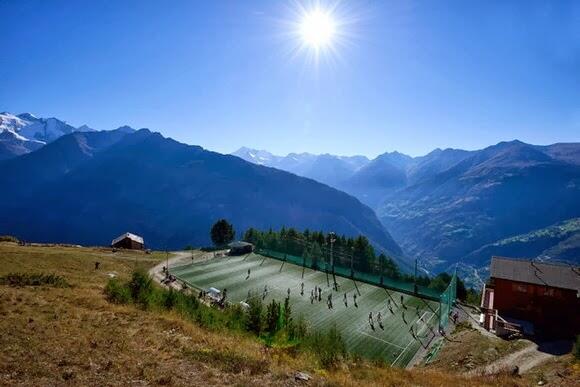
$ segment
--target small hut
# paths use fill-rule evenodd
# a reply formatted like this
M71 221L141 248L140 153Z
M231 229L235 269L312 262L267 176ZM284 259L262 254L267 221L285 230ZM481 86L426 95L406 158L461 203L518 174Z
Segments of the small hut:
M254 248L253 244L247 242L241 241L236 241L231 243L227 246L230 248L229 255L242 255L247 254L252 252Z
M128 232L121 235L115 239L111 243L111 247L118 248L131 249L140 250L144 249L144 239L140 236Z

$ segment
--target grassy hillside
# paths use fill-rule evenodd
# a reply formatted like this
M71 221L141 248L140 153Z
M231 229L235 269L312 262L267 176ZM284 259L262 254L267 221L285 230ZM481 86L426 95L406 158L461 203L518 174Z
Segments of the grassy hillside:
M580 249L580 218L574 218L555 224L551 226L500 240L494 243L486 245L466 256L463 262L468 264L472 264L479 267L488 265L491 256L502 256L526 258L534 258L539 257L546 260L566 260L577 263L580 258L577 254Z
M37 286L0 285L0 385L53 385L68 382L75 385L133 384L198 385L293 385L295 371L305 371L314 377L310 385L367 385L371 384L436 386L451 385L471 386L494 385L520 385L519 381L504 375L485 378L466 378L437 370L400 370L359 361L345 363L333 370L321 370L306 354L296 355L283 349L268 348L252 337L238 333L204 329L170 312L146 311L131 305L115 305L106 301L103 290L111 272L126 280L136 266L150 267L164 258L163 254L146 255L138 252L113 253L106 249L64 247L18 246L13 243L0 243L0 277L6 278L7 273L20 273L23 279L32 274L54 274L61 280ZM94 269L94 261L102 262L99 270Z

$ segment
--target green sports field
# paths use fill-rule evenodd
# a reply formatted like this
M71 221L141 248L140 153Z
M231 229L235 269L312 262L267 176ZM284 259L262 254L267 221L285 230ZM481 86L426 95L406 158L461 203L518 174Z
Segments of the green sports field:
M312 330L323 330L335 325L340 331L350 351L375 359L380 358L396 366L403 367L408 364L422 345L427 345L438 324L438 303L417 298L337 276L339 291L334 291L332 285L332 277L323 272L316 271L255 254L232 257L221 257L170 268L171 274L193 287L207 290L210 286L221 290L226 289L228 300L233 303L246 300L250 292L255 295L262 296L266 284L268 291L264 302L274 299L283 302L290 287L290 301L294 317L302 315L308 322ZM322 287L322 301L311 302L310 295L315 286ZM332 291L333 309L327 307L327 296ZM374 330L369 321L369 312L373 312ZM378 325L377 312L381 313L382 328ZM415 340L410 331L411 325L417 338ZM304 285L304 295L300 295L302 282ZM354 305L354 294L357 294L357 306ZM347 296L347 306L344 302L345 292ZM402 296L404 306L400 305ZM391 308L387 307L389 298ZM251 274L248 279L248 268Z

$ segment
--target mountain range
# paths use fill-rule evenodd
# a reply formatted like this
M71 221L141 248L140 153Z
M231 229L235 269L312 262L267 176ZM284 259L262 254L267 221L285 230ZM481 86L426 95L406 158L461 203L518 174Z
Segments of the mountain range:
M347 177L352 175L370 161L366 156L336 156L328 154L316 155L308 153L291 153L285 156L278 156L264 150L257 150L245 147L244 146L231 154L256 164L275 168L290 172L300 176L307 177L316 180L334 187L339 187L341 182Z
M208 229L217 218L227 217L240 232L251 226L263 229L285 226L337 232L348 235L366 235L375 246L386 251L406 267L415 258L426 271L435 272L456 268L475 279L483 276L491 255L501 255L580 262L580 143L567 143L539 146L516 141L502 142L479 150L437 149L423 156L413 157L397 152L387 152L373 159L362 156L339 156L327 154L293 153L280 157L267 151L241 148L232 155L224 155L178 142L154 132L123 127L110 131L96 131L86 126L76 128L56 118L38 118L28 113L17 115L3 112L0 116L0 185L7 188L0 190L0 233L13 233L25 239L106 245L115 235L128 231L142 234L153 248L180 248L187 244L200 245L209 243Z
M0 162L0 186L9 188L0 191L0 234L13 234L26 240L76 243L90 245L108 245L113 238L124 232L129 231L142 235L150 247L176 249L189 245L210 245L209 230L215 220L224 217L232 222L239 234L251 226L265 230L284 226L305 229L331 231L350 236L366 235L373 244L404 264L401 251L372 210L351 196L321 183L283 171L249 163L237 157L208 151L198 146L186 145L145 129L136 131L126 127L111 131L70 132L32 152Z
M413 157L397 152L388 152L348 170L342 175L334 173L331 179L317 179L310 171L302 176L316 179L351 194L375 210L379 218L400 245L408 257L418 259L424 267L432 271L450 270L458 263L470 269L484 268L489 262L492 252L509 254L529 258L539 257L551 248L551 252L562 251L557 245L564 242L559 238L549 238L543 241L543 249L532 247L532 240L525 239L517 250L492 249L496 244L505 245L502 241L530 233L557 229L559 225L580 216L580 143L566 143L543 146L531 145L516 140L501 143L479 150L437 149L424 156ZM566 240L566 254L548 254L542 258L571 260L580 263L580 256L571 254L580 244L580 231L574 228ZM344 158L339 156L302 154L310 160L320 158L333 161L334 165L326 168L334 172L342 170ZM244 148L234 153L252 162L246 155L255 153L252 149ZM280 168L286 167L269 162L274 158L264 158L262 164ZM291 154L298 159L301 154ZM294 173L302 172L285 168Z
M85 125L76 128L63 121L53 118L38 118L29 113L24 113L16 115L3 111L0 115L0 160L8 159L31 152L38 149L44 145L57 139L62 136L76 131L85 132L94 130Z

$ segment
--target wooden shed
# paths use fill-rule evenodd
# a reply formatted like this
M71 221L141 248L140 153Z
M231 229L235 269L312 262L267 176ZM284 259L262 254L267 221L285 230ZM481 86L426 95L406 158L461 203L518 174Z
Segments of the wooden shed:
M140 250L144 249L144 239L140 236L127 232L114 239L111 243L111 246L115 248L133 249Z

